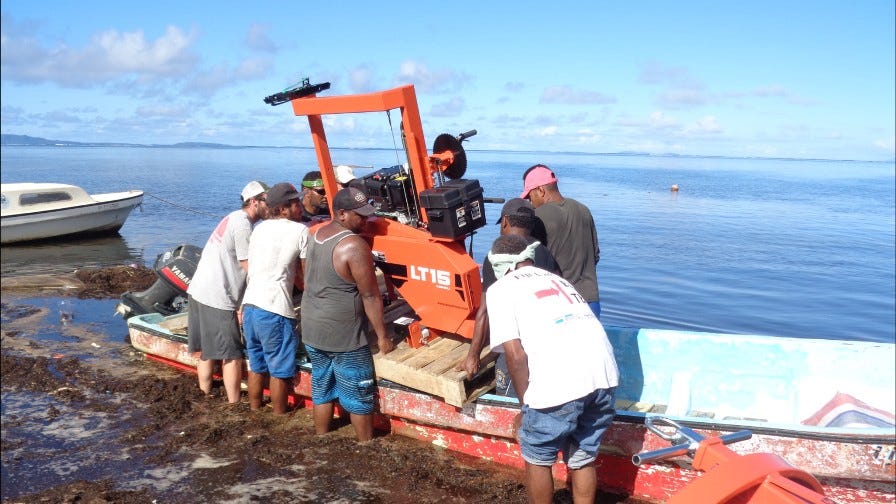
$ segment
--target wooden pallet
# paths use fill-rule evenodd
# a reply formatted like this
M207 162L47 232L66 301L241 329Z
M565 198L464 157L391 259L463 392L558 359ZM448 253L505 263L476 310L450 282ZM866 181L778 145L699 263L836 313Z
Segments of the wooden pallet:
M422 348L413 349L404 341L400 342L392 352L384 355L376 354L374 360L377 377L389 380L405 386L441 397L448 404L459 407L473 400L494 387L494 377L493 368L497 355L491 352L487 346L480 354L480 372L472 380L467 380L464 371L454 369L465 359L470 347L470 342L443 337L436 339Z

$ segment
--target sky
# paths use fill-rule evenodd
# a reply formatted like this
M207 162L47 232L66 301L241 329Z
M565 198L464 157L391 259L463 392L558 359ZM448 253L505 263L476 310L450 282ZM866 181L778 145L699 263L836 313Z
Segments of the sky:
M440 134L478 130L478 135L464 144L467 149L553 151L874 160L892 161L896 155L896 17L893 0L653 1L389 1L269 2L156 0L151 2L2 0L2 68L0 74L0 130L4 133L73 141L154 144L197 142L267 146L312 146L306 119L294 116L289 105L269 106L262 99L308 78L311 83L331 82L324 96L369 92L410 84L415 87L427 144ZM334 147L391 147L395 133L386 114L325 116L329 144Z

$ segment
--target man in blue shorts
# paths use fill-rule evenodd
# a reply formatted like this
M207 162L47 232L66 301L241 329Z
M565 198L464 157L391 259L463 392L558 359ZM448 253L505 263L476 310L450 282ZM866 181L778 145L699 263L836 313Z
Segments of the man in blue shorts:
M309 231L306 225L300 223L302 213L301 194L291 183L283 182L272 186L267 193L267 202L270 214L268 219L257 225L251 235L248 252L248 280L243 302L243 325L249 362L248 393L251 410L262 408L264 381L268 378L272 408L275 414L286 414L288 392L296 371L296 355L298 344L296 315L292 296L294 284L301 281Z
M385 330L382 297L377 283L371 248L363 237L358 236L375 210L363 192L355 188L345 188L338 191L332 201L333 219L315 232L309 241L306 262L305 290L303 294L301 323L302 335L312 366L312 386L313 414L316 434L329 432L336 400L348 412L357 437L361 441L369 441L373 435L373 414L376 404L376 392L373 360L367 336L368 325L376 335L379 352L388 353L395 347Z
M530 503L551 503L553 492L551 468L560 452L569 469L574 502L594 502L597 481L594 465L602 435L613 419L615 388L618 384L618 370L611 345L603 328L583 296L567 281L555 274L533 266L534 246L521 236L503 234L494 243L488 257L498 280L489 288L487 300L491 342L494 347L502 346L507 358L507 365L520 399L521 413L514 421L522 455L526 463L526 484Z

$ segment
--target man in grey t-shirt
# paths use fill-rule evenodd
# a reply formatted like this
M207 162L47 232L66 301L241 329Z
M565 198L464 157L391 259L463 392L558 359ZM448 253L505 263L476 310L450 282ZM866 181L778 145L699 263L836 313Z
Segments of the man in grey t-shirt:
M600 252L596 228L593 217L588 207L571 198L565 197L559 192L556 175L546 165L538 164L528 168L524 175L524 189L520 197L529 200L535 208L535 213L543 227L539 229L537 222L533 235L549 249L560 268L561 276L571 282L588 303L596 317L600 318L600 305L596 266L600 258Z
M242 380L243 350L238 310L246 283L249 240L252 225L266 215L266 184L252 180L241 192L242 207L230 213L221 220L207 241L188 290L188 348L190 352L201 352L197 372L200 389L207 394L211 393L214 365L220 361L228 402L237 403L240 399L240 385Z

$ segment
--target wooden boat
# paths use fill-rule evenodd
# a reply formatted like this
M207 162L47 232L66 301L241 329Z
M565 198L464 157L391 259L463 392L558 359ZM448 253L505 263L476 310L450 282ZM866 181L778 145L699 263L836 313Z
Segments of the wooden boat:
M648 500L667 501L698 479L704 468L683 455L634 466L632 457L642 452L667 448L669 443L647 427L658 414L706 437L729 436L747 428L752 436L730 447L737 453L779 457L816 478L828 499L841 503L892 503L896 497L896 425L894 400L896 344L710 333L607 326L621 373L621 382L617 390L617 414L602 443L596 469L601 489ZM460 403L449 389L443 395L425 392L380 379L378 428L509 466L524 466L512 430L512 420L520 410L516 399L466 390L466 397L476 399ZM127 320L131 344L150 358L187 370L194 370L198 360L186 347L186 313L168 316L152 313L132 317ZM465 342L439 338L414 351L403 340L393 352L376 360L378 373L383 366L402 366L437 378L459 372L453 368L466 354ZM303 364L294 401L300 406L310 406L310 365ZM402 320L398 308L387 313L387 320ZM563 464L556 464L555 477L566 477ZM467 384L488 389L490 381Z
M12 183L0 185L0 213L2 244L7 244L64 237L76 235L110 234L119 231L134 208L142 203L143 191L135 190L90 195L82 188L72 185L53 183Z

